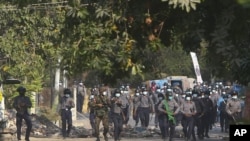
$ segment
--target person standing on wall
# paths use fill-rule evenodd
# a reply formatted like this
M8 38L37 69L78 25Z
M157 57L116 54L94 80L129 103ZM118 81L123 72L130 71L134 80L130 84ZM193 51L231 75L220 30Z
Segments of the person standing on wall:
M82 109L84 104L84 101L86 93L85 87L82 82L80 82L77 88L77 112L82 113Z

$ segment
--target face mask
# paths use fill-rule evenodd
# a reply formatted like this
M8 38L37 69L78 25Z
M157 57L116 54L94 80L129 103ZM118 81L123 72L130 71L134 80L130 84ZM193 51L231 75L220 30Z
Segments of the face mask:
M139 93L134 94L137 96L138 96L141 94Z
M171 96L169 96L169 100L172 100L174 98Z
M129 92L128 91L124 91L124 94L128 94Z
M94 95L90 95L90 99L94 99Z
M162 97L157 98L161 101L162 99L163 101L163 97Z
M121 94L125 93L123 92L125 91L121 91Z
M233 99L237 99L237 96L232 96Z
M202 95L201 98L204 98L204 95Z
M178 97L178 94L175 94L176 97Z
M193 97L197 97L198 95L197 94L193 94Z
M65 94L65 98L66 96L67 98L71 96L69 94Z
M172 89L167 89L168 92L172 92Z
M104 92L103 93L104 96L108 94L107 93L106 91Z
M144 90L143 95L147 95L147 92L145 91Z
M186 100L189 101L192 99L190 97L186 97Z
M161 90L159 89L157 89L156 92L161 92Z
M182 95L183 98L187 97L185 96L187 95Z
M222 94L226 94L226 92L222 92Z
M115 95L116 97L120 97L120 93L116 93Z

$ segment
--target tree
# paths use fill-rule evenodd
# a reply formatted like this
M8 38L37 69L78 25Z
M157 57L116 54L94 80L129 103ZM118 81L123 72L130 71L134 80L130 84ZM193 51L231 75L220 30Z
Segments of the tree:
M158 62L162 60L162 53L166 50L180 51L179 53L185 55L194 50L197 53L203 67L201 70L207 74L206 78L209 79L210 73L214 78L219 77L227 77L231 76L243 68L248 70L248 60L244 57L249 55L246 52L247 48L234 52L235 48L244 42L244 46L248 46L248 33L244 34L240 34L240 29L249 27L245 21L248 20L248 15L242 18L238 15L247 15L248 8L244 8L234 1L221 0L219 1L197 1L153 0L107 1L85 1L73 0L67 3L60 1L49 1L43 3L27 1L23 2L17 1L13 1L8 5L16 7L20 13L22 13L26 23L21 23L24 29L28 27L32 35L26 37L28 42L36 46L36 53L43 59L44 63L53 62L52 66L56 65L57 59L62 57L61 68L67 70L69 78L84 71L90 71L94 70L98 76L102 78L102 81L109 83L115 83L117 79L137 74L141 75L152 72L152 77L160 77L161 73L170 74L171 70L176 70L174 65L168 65L169 69L164 70L163 65L159 68ZM236 76L230 78L237 79L244 83L248 81L248 73L244 77ZM183 75L190 75L190 62L188 66L182 68ZM235 27L237 21L242 21L240 25ZM183 54L182 50L188 52ZM16 20L15 24L20 24Z

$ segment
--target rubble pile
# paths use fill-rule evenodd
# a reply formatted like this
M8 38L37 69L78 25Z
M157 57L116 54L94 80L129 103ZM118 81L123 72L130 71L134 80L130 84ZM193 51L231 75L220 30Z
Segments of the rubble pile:
M56 123L54 123L47 118L43 115L39 116L34 114L31 115L32 125L32 130L30 136L37 137L58 137L62 136L61 133L61 128L56 125ZM15 136L16 130L16 124L15 111L10 110L6 112L7 121L5 129L5 131L7 131L14 134ZM91 130L87 129L83 127L73 127L71 133L71 137L83 138L90 137L92 134ZM26 130L26 126L25 121L23 121L23 125L21 131L22 129L22 134L24 135Z
M123 130L121 134L121 137L132 138L146 138L150 137L155 138L153 137L160 138L161 138L161 132L159 128L151 127L152 128L138 127L132 127L130 126L126 128L123 128ZM182 131L182 128L177 127L176 130L175 134L175 138L182 138L184 135ZM114 131L113 127L110 127L110 135L113 136L113 129Z
M61 127L57 126L61 124L57 124L53 122L46 118L47 117L43 115L37 116L39 115L31 115L32 123L32 131L30 136L33 137L60 137L62 136L61 131ZM128 126L123 128L123 130L121 134L121 137L128 138L139 138L152 137L161 138L161 133L159 128L152 127L148 128L142 127L133 127L129 125ZM94 136L92 130L93 129L88 129L83 126L73 126L71 132L70 137L73 138L85 138L92 137ZM15 116L15 112L13 111L9 111L8 114L8 121L6 129L10 131L14 134L16 133ZM175 137L178 138L184 137L183 136L182 128L177 126L176 128L176 132ZM114 130L112 124L110 127L109 134L112 138L114 133L113 132ZM23 136L25 134L26 126L24 121L23 120L22 132ZM100 130L101 136L102 134L103 130L102 126ZM86 120L88 122L89 122L87 118Z
M45 116L41 116L33 115L32 118L32 122L33 124L31 136L33 136L40 137L38 136L45 137L43 136L50 137L58 137L62 136L61 133L61 128L57 126L57 125L46 118ZM91 132L90 130L83 127L72 127L71 133L70 137L80 138L84 138L89 137L91 136ZM24 125L24 130L26 129Z

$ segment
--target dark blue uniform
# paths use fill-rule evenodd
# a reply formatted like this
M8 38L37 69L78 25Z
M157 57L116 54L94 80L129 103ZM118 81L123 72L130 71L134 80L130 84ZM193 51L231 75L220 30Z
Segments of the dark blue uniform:
M202 118L203 128L202 132L203 130L204 132L201 137L201 138L205 137L209 138L208 131L209 133L210 126L212 122L212 117L213 103L211 99L210 99L208 94L205 94L205 97L202 97L202 100L205 105L206 108L205 109L204 116Z
M27 128L26 130L25 141L29 141L30 131L31 133L32 123L27 109L32 107L32 105L31 101L29 97L25 96L26 89L24 87L20 87L16 90L19 92L19 96L16 96L14 99L13 107L15 108L17 112L16 115L16 119L17 135L17 139L20 140L21 140L21 133L22 121L24 118Z
M225 96L224 99L222 102L221 101L218 108L220 112L220 120L221 132L225 132L223 131L227 132L229 127L228 115L226 111L227 98Z
M193 101L195 104L197 113L196 111L196 114L194 116L194 126L198 127L197 128L197 134L199 139L203 139L202 138L204 132L203 129L204 129L202 123L202 117L203 117L205 112L205 108L206 108L204 103L203 103L202 99L201 99L197 97L199 95L197 94L193 94ZM194 129L196 128L193 128L192 136L194 140L196 140L195 131Z

